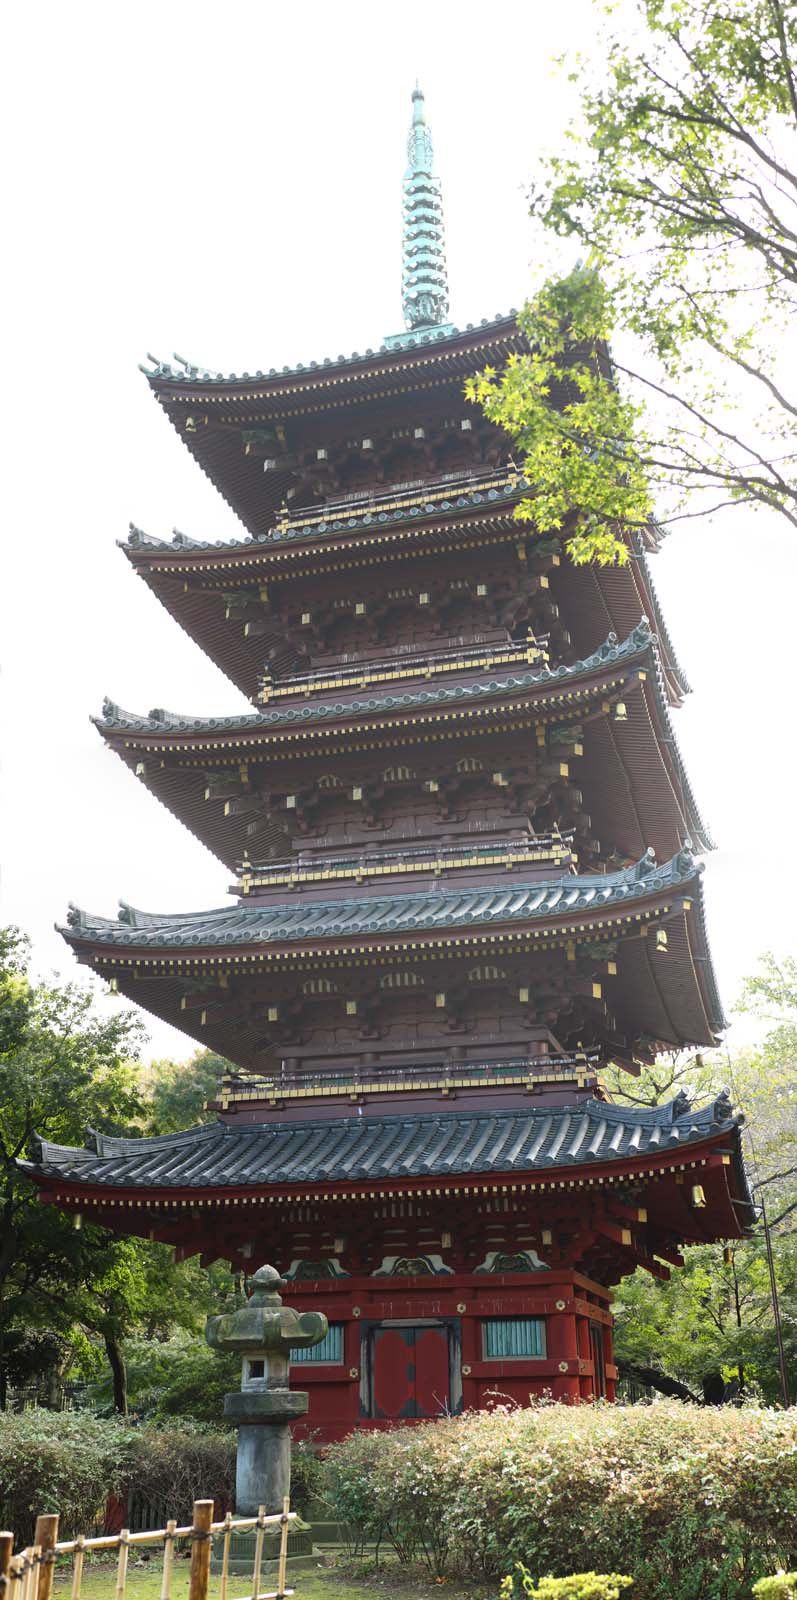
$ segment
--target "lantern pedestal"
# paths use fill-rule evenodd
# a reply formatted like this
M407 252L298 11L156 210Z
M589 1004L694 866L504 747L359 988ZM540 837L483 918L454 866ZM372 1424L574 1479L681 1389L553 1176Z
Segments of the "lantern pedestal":
M236 1475L236 1515L255 1516L262 1505L268 1514L281 1510L290 1489L291 1451L290 1422L307 1414L308 1393L288 1389L290 1349L307 1348L322 1342L329 1330L325 1315L310 1310L301 1314L283 1305L278 1290L287 1286L274 1267L262 1266L248 1282L250 1300L236 1312L207 1319L206 1339L213 1349L238 1352L242 1359L241 1391L225 1395L224 1413L238 1428Z

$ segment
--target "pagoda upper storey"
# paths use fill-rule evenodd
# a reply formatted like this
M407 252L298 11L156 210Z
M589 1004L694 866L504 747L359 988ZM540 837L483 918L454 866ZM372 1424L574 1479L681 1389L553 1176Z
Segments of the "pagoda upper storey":
M104 740L151 790L233 873L239 904L203 916L165 917L124 909L118 923L75 912L66 934L81 959L161 1016L264 1079L255 1101L278 1088L288 1116L306 1096L339 1104L369 1081L366 1097L493 1093L504 1103L525 1092L581 1095L596 1088L596 1065L611 1058L634 1071L663 1047L713 1043L723 1022L705 941L696 851L711 847L674 741L669 712L687 689L659 611L646 560L660 539L654 524L627 536L628 560L621 568L573 567L560 540L541 536L515 513L530 489L512 458L510 438L464 399L464 380L489 364L499 367L528 348L513 314L462 332L440 325L447 309L439 202L421 96L416 96L405 202L405 299L410 331L361 356L243 378L157 364L148 381L186 445L249 530L240 541L202 545L178 533L169 545L132 528L125 555L169 611L256 705L251 714L204 718L155 709L140 717L107 700L97 724Z
M667 699L677 705L688 687L672 650L648 568L645 541L640 535L624 568L576 568L561 559L557 542L540 540L514 518L515 507L528 486L511 466L407 489L400 486L287 516L259 539L204 544L177 533L169 543L132 528L123 548L132 565L177 621L247 696L258 705L342 683L329 667L375 666L368 682L391 681L390 657L415 653L421 673L434 676L449 639L454 655L464 647L498 666L525 655L531 637L554 663L566 664L593 651L610 629L623 639L648 614L658 633ZM655 529L649 529L647 549L656 547ZM389 664L380 678L378 663Z
M225 376L194 367L158 363L146 372L152 391L191 453L254 538L270 530L283 510L312 507L345 494L390 484L421 482L452 472L498 466L509 457L508 438L462 398L465 380L488 364L500 364L529 347L512 313L475 327L410 334L387 347L283 371Z

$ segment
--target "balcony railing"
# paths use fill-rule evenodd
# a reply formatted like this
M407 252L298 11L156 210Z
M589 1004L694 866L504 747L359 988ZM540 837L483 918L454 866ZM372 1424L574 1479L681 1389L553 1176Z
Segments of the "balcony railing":
M391 659L365 663L361 661L299 674L273 681L269 672L262 676L259 700L266 705L278 698L304 696L332 690L353 690L410 679L431 679L447 673L544 664L548 661L548 636L535 637L530 633L526 639L493 645L453 646L438 650L397 655Z
M419 480L400 485L395 484L380 493L371 488L292 514L286 510L281 514L278 525L280 533L324 533L332 531L332 524L354 527L365 521L389 520L391 513L406 515L442 512L458 509L457 502L464 497L483 496L489 501L510 497L513 493L526 487L526 482L513 465L501 470L492 469L481 473L457 472L424 482Z
M444 1091L495 1088L533 1088L536 1084L559 1079L563 1081L584 1080L594 1074L601 1062L599 1051L578 1051L557 1056L543 1055L485 1062L460 1061L383 1066L376 1065L336 1066L323 1070L282 1067L272 1075L225 1076L218 1101L223 1109L255 1102L347 1096L429 1090Z
M510 842L485 839L473 844L427 845L407 846L370 853L353 851L289 863L282 861L253 864L247 861L240 865L239 891L247 894L258 888L296 887L339 880L351 880L355 883L406 874L439 874L451 870L492 867L503 872L524 865L548 865L565 870L574 862L573 830Z

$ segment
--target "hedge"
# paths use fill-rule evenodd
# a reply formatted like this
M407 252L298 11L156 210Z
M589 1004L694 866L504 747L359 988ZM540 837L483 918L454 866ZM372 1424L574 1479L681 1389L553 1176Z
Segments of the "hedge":
M171 1428L132 1428L112 1419L98 1419L81 1412L61 1413L32 1409L20 1414L0 1413L0 1526L14 1530L18 1546L31 1541L37 1513L58 1510L63 1538L103 1528L108 1503L121 1500L124 1508L130 1490L180 1522L190 1521L193 1499L212 1496L220 1513L234 1506L236 1441L233 1432L212 1432L185 1421ZM304 1509L316 1495L321 1468L310 1445L301 1443L294 1445L291 1489L294 1508Z
M0 1525L15 1532L17 1548L32 1541L36 1515L41 1512L60 1511L62 1535L67 1538L102 1526L108 1496L122 1493L131 1471L136 1442L134 1433L119 1423L96 1419L80 1413L60 1413L31 1409L20 1414L0 1413Z
M634 1578L633 1600L748 1600L755 1580L797 1565L797 1413L763 1409L695 1408L671 1403L635 1407L539 1405L511 1411L500 1409L377 1433L359 1432L327 1451L326 1490L338 1516L349 1524L353 1538L391 1544L401 1559L422 1558L433 1576L497 1581L524 1562L534 1582L546 1575L564 1577L574 1573L623 1573Z

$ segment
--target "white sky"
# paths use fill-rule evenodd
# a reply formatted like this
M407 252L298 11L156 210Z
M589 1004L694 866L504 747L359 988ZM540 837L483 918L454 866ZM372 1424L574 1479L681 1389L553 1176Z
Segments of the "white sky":
M227 539L244 532L168 425L136 364L150 351L240 372L362 350L399 329L400 186L413 83L424 86L446 211L453 322L461 325L522 303L538 251L523 196L539 150L558 141L574 103L551 59L573 43L588 51L597 13L589 0L395 3L171 0L130 6L51 2L7 7L2 100L6 150L3 535L3 921L16 921L32 935L36 969L84 975L52 928L70 901L112 915L119 896L145 909L169 912L224 904L229 875L104 747L88 720L106 694L138 712L155 705L206 715L246 710L246 703L163 610L114 545L132 520L151 533ZM797 870L793 840L796 539L787 526L737 510L672 535L653 570L679 655L696 691L675 721L698 800L720 846L706 869L710 935L726 1007L763 948L796 953ZM154 1054L189 1054L192 1041L148 1018Z

